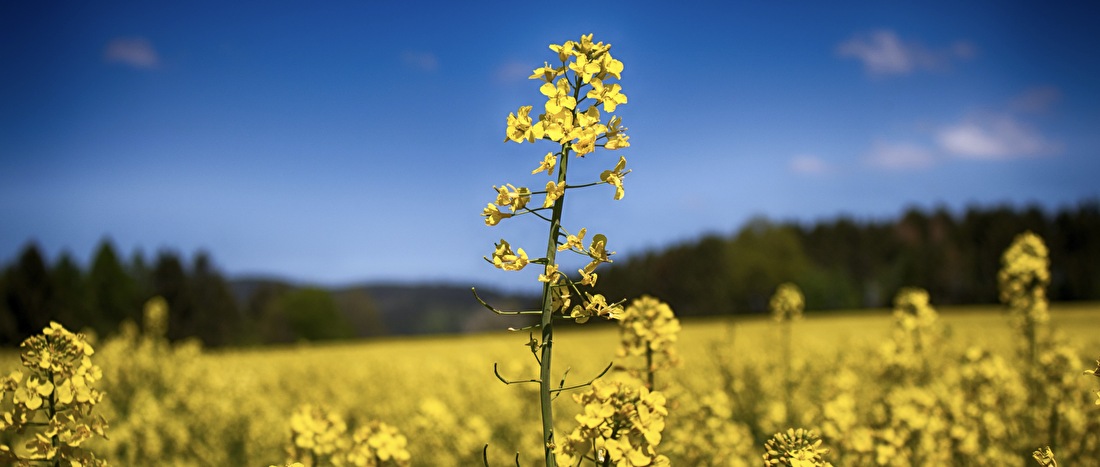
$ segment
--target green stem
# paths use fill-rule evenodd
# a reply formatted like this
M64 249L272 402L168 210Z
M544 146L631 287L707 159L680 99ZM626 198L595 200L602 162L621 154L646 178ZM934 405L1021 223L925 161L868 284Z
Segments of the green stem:
M543 298L541 319L542 339L542 355L540 361L540 401L543 427L544 455L547 467L555 467L554 440L553 425L551 368L553 336L553 312L551 282L543 284ZM546 256L548 266L555 264L562 212L565 198L564 194L555 201L552 213ZM569 150L563 146L562 154L558 174L558 183L565 183Z
M791 371L792 367L791 356L791 321L789 317L782 322L783 343L784 355L783 354L784 376L783 384L784 386L784 400L786 423L787 426L791 426L792 414L791 400L792 384Z

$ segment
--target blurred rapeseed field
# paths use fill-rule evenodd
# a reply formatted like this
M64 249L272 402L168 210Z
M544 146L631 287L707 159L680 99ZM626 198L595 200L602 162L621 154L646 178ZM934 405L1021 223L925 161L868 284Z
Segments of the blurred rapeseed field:
M499 362L503 371L530 372L527 354L516 352L515 334L500 333L211 352L191 343L170 345L162 338L128 325L118 337L97 343L93 357L104 373L97 387L107 395L96 409L109 421L108 439L91 439L83 445L115 465L284 465L294 412L303 404L322 405L345 420L350 430L381 420L406 436L411 465L480 465L483 445L490 442L490 465L513 465L517 450L524 465L540 462L540 431L529 422L539 416L529 399L537 396L537 387L505 386L491 376L491 362ZM1036 430L1007 422L1024 419L1022 375L1015 354L1015 333L999 307L964 307L944 309L939 316L944 338L933 365L940 368L928 385L914 387L882 378L889 366L882 349L893 346L895 319L887 309L819 315L806 311L804 320L792 323L793 408L794 424L816 430L830 449L829 459L836 465L915 465L917 459L895 454L880 463L865 451L889 433L922 433L908 455L954 449L955 465L999 463L982 461L1002 450L1021 466L1044 441ZM662 451L674 465L760 465L766 440L784 428L780 332L769 316L755 319L708 319L683 322L677 345L680 367L665 369L656 383L670 394ZM1095 368L1100 306L1093 304L1055 304L1050 307L1050 323L1075 350L1065 369L1068 398L1061 404L1067 422L1055 454L1064 465L1090 465L1100 453L1097 436L1100 408L1096 403L1100 380L1081 373ZM619 351L619 329L614 326L559 329L560 356L574 364L573 372L596 374ZM568 433L579 406L561 397L555 407L562 412L560 431ZM9 371L19 366L18 354L9 351L0 356L0 367ZM965 408L969 399L985 412ZM983 444L980 437L1002 442L997 445ZM972 430L977 439L953 431ZM6 433L0 443L12 445Z

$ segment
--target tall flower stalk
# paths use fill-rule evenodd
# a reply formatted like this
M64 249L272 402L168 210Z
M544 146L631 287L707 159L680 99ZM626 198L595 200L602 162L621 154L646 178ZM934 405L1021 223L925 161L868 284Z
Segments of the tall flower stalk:
M788 282L779 285L769 303L773 318L780 326L781 333L782 363L784 370L783 384L784 396L784 404L786 424L790 426L792 419L792 396L794 381L792 375L792 368L791 329L793 321L801 320L804 307L804 297L799 287L793 283Z
M553 323L557 319L572 319L582 323L593 317L618 318L622 311L621 303L609 303L605 297L581 289L595 287L598 265L611 262L605 235L595 234L586 242L587 228L581 228L571 234L562 224L566 191L604 184L614 187L613 199L618 200L624 196L623 179L628 173L624 156L610 169L601 172L598 179L579 184L569 184L567 175L570 157L583 157L593 154L597 148L616 150L630 146L620 118L610 116L617 106L628 102L619 85L610 81L619 79L624 65L610 55L610 44L593 42L591 33L573 41L548 46L556 55L555 65L545 62L543 67L536 68L530 78L542 81L539 91L546 99L543 113L532 118L532 106L523 106L508 116L505 142L528 143L547 140L557 145L556 150L546 153L531 174L544 173L552 177L539 192L509 184L495 187L497 198L482 211L486 225L494 226L507 219L523 215L530 215L549 224L545 257L530 259L523 248L514 249L502 238L488 261L498 268L507 271L520 271L530 264L539 264L544 268L538 279L542 284L541 310L501 311L478 299L487 308L501 315L539 315L539 322L521 330L533 330L528 344L539 367L539 379L508 380L493 368L498 378L507 384L539 383L540 401L545 459L548 466L555 465L554 455L555 443L551 400L561 391L583 387L592 382L566 387L564 375L555 389L552 378ZM588 257L589 263L579 270L575 280L560 269L556 253L567 251ZM532 208L528 205L534 195L544 195L541 207ZM541 340L534 337L533 329L541 330Z

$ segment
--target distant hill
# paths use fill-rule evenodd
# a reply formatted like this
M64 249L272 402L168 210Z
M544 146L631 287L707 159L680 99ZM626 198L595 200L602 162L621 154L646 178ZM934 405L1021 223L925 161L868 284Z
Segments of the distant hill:
M364 314L364 301L373 309L370 318L380 320L384 335L404 335L473 332L527 324L520 318L504 318L496 316L477 302L468 286L432 283L423 284L403 283L366 283L347 287L325 288L337 303L343 316L354 325L368 319ZM230 288L241 309L247 310L251 301L264 290L290 290L307 286L271 278L240 278L229 281ZM507 310L538 308L538 297L502 293L488 287L477 287L478 294L494 306ZM357 326L359 335L363 335L362 326Z

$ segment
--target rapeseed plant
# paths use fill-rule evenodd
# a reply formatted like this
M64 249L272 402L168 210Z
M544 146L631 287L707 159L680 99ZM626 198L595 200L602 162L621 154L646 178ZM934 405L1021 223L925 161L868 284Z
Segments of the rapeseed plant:
M816 467L830 467L832 464L826 460L825 456L829 453L829 449L822 446L822 440L814 431L801 428L796 429L791 428L784 432L779 432L766 442L763 458L765 466Z
M792 322L801 320L803 316L804 298L800 288L795 284L788 282L779 285L770 300L769 305L773 318L780 325L781 335L780 347L782 351L783 383L784 401L783 405L785 424L790 426L792 419L792 404L794 380L792 374L792 353L791 332Z
M5 408L0 417L0 434L25 434L29 429L32 434L21 449L0 444L0 460L9 465L25 466L46 464L54 466L69 465L103 466L108 464L82 445L95 436L106 438L107 421L94 410L104 395L95 386L102 376L101 369L90 361L94 351L83 334L74 334L58 323L52 321L40 335L34 335L22 342L20 357L25 370L16 370L0 380L0 401L10 401L10 409Z
M579 40L549 45L557 60L535 69L530 78L541 81L540 92L546 99L542 113L532 117L533 106L523 106L508 115L504 141L520 143L546 140L558 146L543 156L531 175L544 173L553 177L540 192L508 184L493 187L497 198L482 211L486 226L494 226L505 220L524 215L531 215L550 224L545 256L532 259L523 248L513 249L505 239L501 239L488 262L505 271L520 271L532 263L543 267L538 279L542 284L541 310L503 312L478 299L485 306L496 313L506 315L539 315L539 323L524 329L541 329L541 339L530 337L530 347L539 368L539 379L507 380L495 369L498 378L507 384L539 383L544 452L547 467L553 466L556 447L551 399L562 390L585 386L577 384L566 389L564 380L554 389L552 378L553 323L555 319L573 319L580 324L592 317L615 319L623 313L621 302L609 302L604 296L580 290L580 286L594 287L597 280L596 267L612 261L606 236L596 233L585 246L586 227L571 233L562 226L566 193L571 190L604 184L614 187L613 200L624 198L623 178L630 172L622 156L613 168L600 172L599 179L579 184L568 184L568 167L571 156L582 157L592 154L598 148L613 150L630 147L620 117L609 115L628 101L619 84L610 82L621 78L623 64L609 53L611 45L593 41L590 33ZM568 251L588 257L589 263L578 271L579 279L575 280L560 269L555 254ZM527 206L535 195L544 195L542 206L533 208Z
M633 301L624 311L620 319L620 345L616 355L621 359L640 357L644 358L644 365L641 371L624 363L619 366L644 381L649 390L655 390L655 376L658 371L679 366L681 362L675 345L681 326L669 305L649 296L644 296Z

